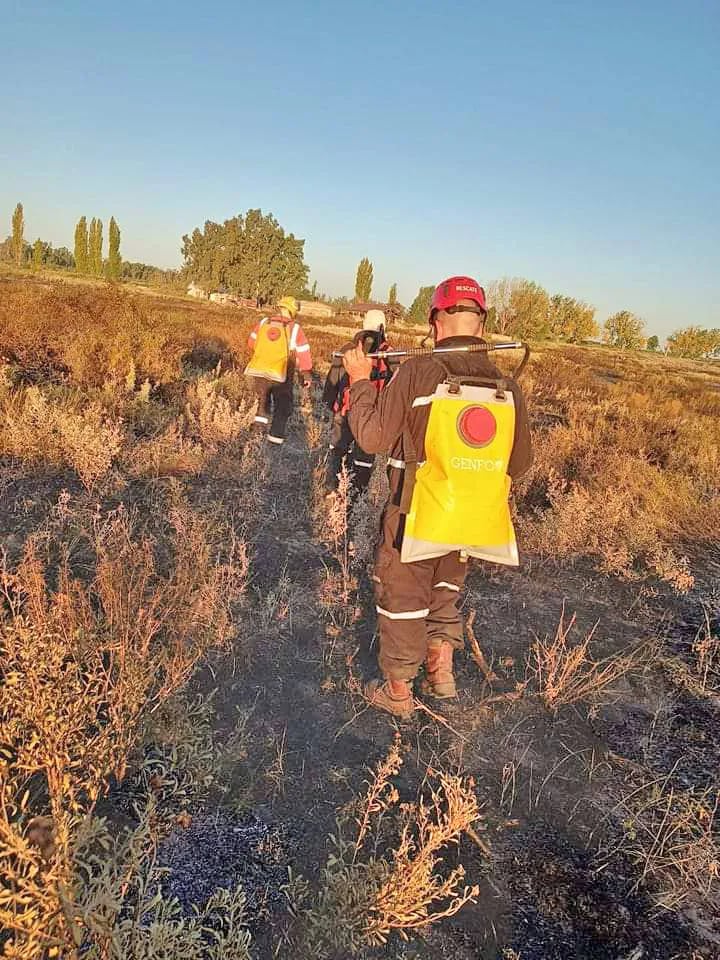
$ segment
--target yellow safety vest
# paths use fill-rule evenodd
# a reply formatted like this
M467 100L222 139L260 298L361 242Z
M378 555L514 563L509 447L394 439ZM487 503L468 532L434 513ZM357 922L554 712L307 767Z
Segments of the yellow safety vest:
M502 564L517 566L519 562L516 540L508 503L511 481L507 471L514 440L515 420L514 398L509 389L442 382L432 396L416 398L412 406L432 405L425 437L425 460L416 470L409 510L406 514L401 556L404 563L443 556L453 551Z
M290 347L287 326L284 322L272 319L264 318L260 322L252 356L245 370L246 375L254 377L261 377L279 383L286 382Z

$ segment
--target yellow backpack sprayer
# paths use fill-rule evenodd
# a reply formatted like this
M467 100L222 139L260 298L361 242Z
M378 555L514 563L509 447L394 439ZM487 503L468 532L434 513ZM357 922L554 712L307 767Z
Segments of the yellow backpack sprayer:
M406 517L400 558L405 563L442 556L452 552L514 566L520 562L508 503L511 483L507 470L513 446L515 429L515 399L505 379L452 374L441 359L443 355L461 353L486 353L498 350L524 350L523 360L511 376L518 378L529 358L529 346L523 342L480 343L454 347L417 348L397 351L382 351L367 356L386 358L433 356L446 374L432 395L414 398L413 407L431 406L424 440L425 460L419 463L409 431L402 436L405 465L401 509Z

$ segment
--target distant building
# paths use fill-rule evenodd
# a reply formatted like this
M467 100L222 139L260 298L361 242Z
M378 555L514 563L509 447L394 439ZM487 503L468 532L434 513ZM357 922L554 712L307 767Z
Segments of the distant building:
M210 303L211 302L223 305L236 305L237 298L231 294L222 292L212 292L209 296Z
M398 303L390 304L386 303L370 302L364 303L360 302L353 303L341 309L340 313L351 316L363 321L368 311L374 309L382 311L389 322L395 322L402 317L405 311L403 306Z
M187 289L187 295L193 298L207 300L208 296L204 289L198 285L195 281L191 281Z
M335 316L335 310L330 305L317 301L307 301L299 300L300 312L308 316L322 318L329 318Z
M370 302L364 303L353 303L343 308L341 312L358 318L363 319L369 310L374 309L380 310L386 313L388 305L384 303Z

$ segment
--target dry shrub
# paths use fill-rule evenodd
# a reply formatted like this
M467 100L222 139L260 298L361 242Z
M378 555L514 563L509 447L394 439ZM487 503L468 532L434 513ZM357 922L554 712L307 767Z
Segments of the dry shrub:
M701 689L705 692L720 694L720 636L714 633L711 621L710 612L707 606L703 605L704 620L696 635L692 648L695 656L695 667L699 680Z
M383 458L378 458L372 473L369 485L365 494L357 498L352 507L350 518L353 546L353 566L358 573L371 567L373 563L381 524L381 515L389 495L387 472Z
M532 665L542 701L549 710L556 711L562 706L597 697L611 684L634 668L642 657L640 649L626 656L612 656L598 662L591 659L589 649L594 633L594 629L574 646L568 640L576 621L574 613L567 624L563 610L554 639L548 640L536 639L531 652L534 661Z
M624 828L622 838L614 848L601 851L601 857L607 864L617 852L623 854L642 869L634 888L648 884L659 906L671 911L689 900L700 901L712 911L720 911L720 847L717 830L718 792L711 790L696 794L678 789L672 786L672 773L666 777L644 783L621 799L613 811Z
M84 387L99 387L107 381L123 385L132 367L137 382L168 383L181 376L184 357L214 366L218 360L242 353L249 330L256 317L254 311L224 310L175 298L164 298L127 292L118 286L56 283L47 285L29 282L8 285L0 302L0 342L17 356L23 374L32 378L67 378Z
M152 478L175 477L187 474L200 475L207 461L207 454L202 445L185 436L184 421L178 418L156 436L136 442L127 453L125 467L130 477L143 477Z
M229 443L236 440L252 427L255 409L253 401L247 400L236 406L218 391L218 381L208 378L200 378L188 388L185 416L191 436L208 445Z
M338 476L337 490L327 495L324 484L324 471L322 467L318 468L314 478L315 492L314 517L317 533L321 541L329 546L338 565L340 585L340 595L338 600L341 605L347 605L354 585L354 579L351 574L350 550L349 515L351 504L351 481L347 466L344 462Z
M393 852L392 870L381 886L370 912L368 935L371 942L384 943L389 933L394 930L401 932L418 928L455 914L469 901L474 901L479 892L478 886L463 886L465 872L462 865L455 866L445 878L436 872L446 846L459 843L459 836L476 821L479 815L477 801L471 786L459 777L439 773L439 787L430 790L429 800L420 799L417 804L403 806L400 842Z
M3 421L0 425L0 452L33 464L72 467L89 490L109 472L114 460L120 452L126 439L122 425L108 417L103 407L95 403L86 404L76 397L54 396L49 398L36 386L22 390L5 404Z
M83 941L73 897L74 848L78 831L112 776L122 777L130 751L138 739L144 719L184 684L207 649L226 643L233 631L229 605L241 594L248 570L243 544L231 547L226 563L216 561L205 538L203 519L178 505L170 511L171 555L168 572L161 573L154 556L154 544L147 538L134 538L128 519L121 511L98 523L95 532L96 571L87 586L73 577L66 558L53 575L47 567L49 551L31 540L17 571L2 573L7 609L2 624L0 726L4 746L0 771L0 867L4 892L0 900L0 925L12 933L8 956L33 960L53 945L74 949Z
M630 575L639 560L683 592L694 582L683 553L710 543L720 522L720 423L717 417L708 415L692 393L673 393L668 382L633 378L630 372L608 376L554 354L538 359L531 368L531 408L535 426L535 465L520 485L519 530L526 547L554 560L566 561L578 556L594 556L608 572Z
M415 803L400 804L398 791L390 781L402 764L400 740L396 738L386 757L373 772L356 818L358 832L354 842L343 837L342 824L331 840L334 849L321 873L321 889L313 896L307 882L301 878L292 879L287 891L295 911L305 920L303 947L319 958L332 957L343 950L354 956L364 945L382 945L394 930L407 940L407 933L457 913L465 904L476 899L479 887L464 885L464 869L460 864L443 875L438 870L448 847L458 843L461 835L480 817L472 782L441 772L427 794ZM394 818L398 836L393 848L382 829ZM387 850L386 856L378 857L378 848ZM358 859L364 851L365 861Z

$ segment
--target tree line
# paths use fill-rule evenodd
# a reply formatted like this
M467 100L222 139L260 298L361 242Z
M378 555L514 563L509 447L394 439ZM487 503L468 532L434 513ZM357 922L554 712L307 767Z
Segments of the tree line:
M193 281L208 290L225 290L265 305L283 293L314 300L317 296L317 283L308 291L309 268L304 259L305 241L285 231L273 215L254 208L220 223L206 221L203 228L182 237L183 267L179 275L184 282ZM644 321L626 309L609 316L600 329L593 306L563 293L549 294L539 283L523 278L501 278L488 287L487 332L527 340L553 339L571 343L600 339L619 350L660 350L659 337L646 335ZM123 261L120 254L120 229L113 216L108 224L108 256L103 256L103 221L82 216L76 224L73 253L64 247L57 248L37 238L32 246L24 241L24 205L18 203L12 216L12 234L0 246L0 259L40 269L43 265L75 270L78 274L115 280L123 278L140 280L177 279L178 275L146 264ZM720 357L720 330L691 326L675 331L667 339L663 350L670 355L693 358ZM392 283L383 307L392 319L423 325L427 318L434 285L422 285L407 311L397 301L397 284ZM367 256L359 262L355 277L355 302L371 303L375 266ZM331 302L339 309L351 306L349 299L339 298Z
M85 216L81 217L76 224L74 235L74 250L64 246L56 247L39 237L31 244L24 239L25 224L23 203L18 203L12 217L11 233L0 245L0 261L15 263L18 267L28 266L35 270L46 268L75 271L78 275L106 278L110 280L127 279L140 279L145 280L174 277L177 271L165 271L151 265L123 261L120 252L120 229L115 218L111 217L108 227L107 258L103 253L103 222L98 218L92 218L89 225Z

